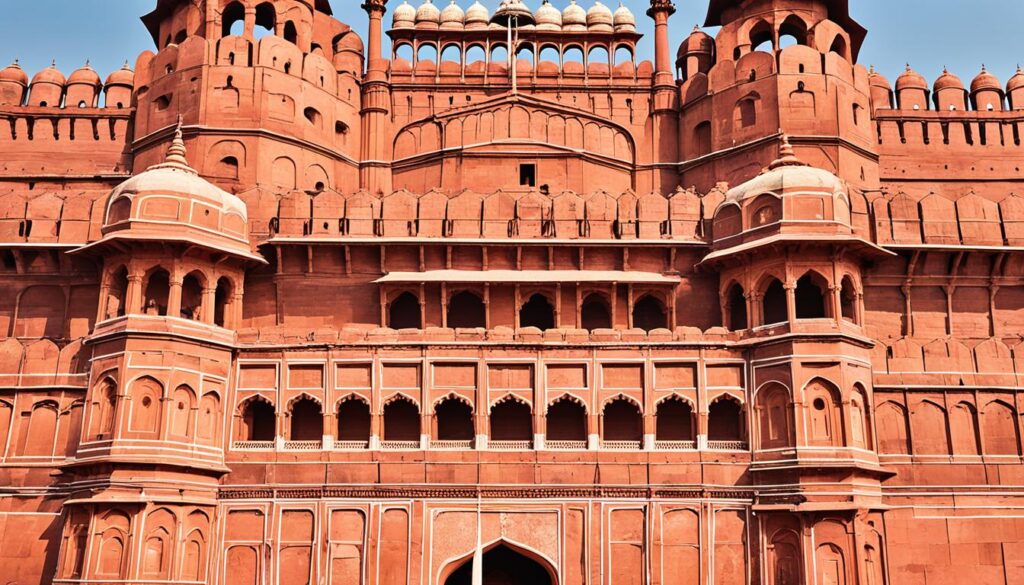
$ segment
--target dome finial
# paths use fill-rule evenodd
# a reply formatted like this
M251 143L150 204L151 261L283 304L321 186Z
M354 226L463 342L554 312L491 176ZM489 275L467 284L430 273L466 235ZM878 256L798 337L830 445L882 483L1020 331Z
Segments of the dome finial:
M176 125L173 139L166 155L165 162L188 167L186 156L187 152L183 139L182 126L182 116L179 114Z
M783 166L805 166L803 162L796 156L787 134L780 128L779 133L781 137L781 141L779 149L779 158L774 161L769 165L769 169L773 170Z

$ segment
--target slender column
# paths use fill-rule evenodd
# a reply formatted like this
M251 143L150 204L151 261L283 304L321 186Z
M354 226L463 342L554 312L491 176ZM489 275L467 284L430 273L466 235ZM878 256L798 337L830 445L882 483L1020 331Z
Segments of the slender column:
M655 24L655 85L672 84L672 73L670 61L670 55L668 33L668 19L677 10L670 0L651 0L651 4L646 14L653 19Z
M126 308L126 314L138 314L142 312L142 297L143 293L142 288L143 275L137 272L128 276L128 286Z
M216 287L207 287L202 290L201 312L200 319L203 323L214 324L214 318L216 299Z
M796 321L796 305L795 298L796 282L792 281L787 281L784 286L786 294L787 312L788 322L791 328Z
M183 280L179 274L174 274L171 278L169 284L169 288L167 312L167 316L179 317L181 313L181 309ZM205 308L202 312L205 312Z

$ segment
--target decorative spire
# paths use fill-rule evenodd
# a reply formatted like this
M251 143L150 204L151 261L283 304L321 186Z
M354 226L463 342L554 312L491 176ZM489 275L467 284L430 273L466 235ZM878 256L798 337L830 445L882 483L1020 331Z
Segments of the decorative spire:
M788 166L807 166L796 155L790 143L788 135L780 130L781 138L781 142L779 150L779 158L772 162L769 166L770 171L781 167Z
M167 163L172 163L187 166L187 161L186 157L187 151L183 140L182 127L182 117L180 114L178 117L174 135L171 145L168 149L165 161Z

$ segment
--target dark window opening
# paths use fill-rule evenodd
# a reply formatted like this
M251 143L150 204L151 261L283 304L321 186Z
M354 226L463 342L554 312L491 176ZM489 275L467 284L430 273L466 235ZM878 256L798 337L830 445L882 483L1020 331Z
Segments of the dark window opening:
M111 280L105 318L110 318L122 316L126 314L126 308L128 284L128 275L127 268L123 266L112 275Z
M612 328L611 315L607 304L601 296L597 294L591 294L586 297L581 306L581 327L586 330L605 329Z
M337 420L337 440L342 441L368 441L371 430L371 419L369 407L367 403L357 399L349 399L342 402L338 407Z
M520 328L535 327L543 331L554 328L555 324L554 308L552 307L547 298L540 294L535 294L520 308Z
M633 327L641 329L648 332L657 329L663 329L667 327L667 318L665 309L661 302L652 296L646 294L634 304L633 311Z
M823 318L827 316L825 298L822 286L815 282L816 279L811 274L807 274L798 280L795 295L796 315L797 319L810 319Z
M715 402L710 406L708 418L708 439L712 441L737 441L742 440L742 412L739 404L729 399L723 399Z
M748 324L746 300L743 289L739 284L735 284L729 289L728 298L728 328L733 331L738 331L746 329Z
M856 292L852 280L848 275L842 279L842 286L840 295L841 307L841 317L852 322L857 322L856 309Z
M169 95L165 95L157 98L155 102L158 111L163 111L167 110L170 106L171 96Z
M465 441L474 439L474 428L471 408L462 401L450 398L443 401L435 407L436 427L436 439L443 441Z
M547 428L546 439L554 441L587 441L587 431L586 412L581 405L571 400L563 398L550 406L547 413Z
M251 400L246 406L243 412L242 419L243 431L241 435L242 440L251 441L274 441L276 433L276 417L273 406L260 400Z
M416 296L408 292L404 292L392 301L389 307L389 314L388 327L395 329L419 329L421 326L421 309L419 301Z
M520 583L534 585L548 585L552 583L551 577L546 569L536 561L504 545L500 545L482 554L482 582L487 584L504 585L511 585ZM445 585L470 585L476 582L473 576L474 557L470 556L468 560L445 580Z
M786 322L788 319L786 292L781 282L777 280L773 280L765 290L763 297L763 314L764 324L773 324Z
M447 325L451 328L481 328L486 326L486 308L481 298L472 292L464 291L453 296L450 301L447 312Z
M229 309L232 305L233 287L227 278L222 277L218 280L215 295L214 320L215 324L221 327L225 327L231 325L228 321L228 317Z
M319 111L312 107L308 107L304 109L304 116L309 123L317 127L320 127L322 118L322 116Z
M203 287L199 277L193 273L189 273L183 280L181 290L181 299L179 315L181 318L188 319L201 320L202 316L201 314L203 295Z
M384 406L384 441L420 441L420 415L416 405L406 399L398 399Z
M694 415L691 406L683 400L676 398L671 398L662 402L658 407L656 413L656 441L694 441Z
M244 25L245 7L239 2L233 2L224 9L222 16L222 37L233 36L241 36L244 32Z
M312 441L321 440L323 435L323 419L321 406L313 400L306 398L302 398L293 405L291 412L290 440L297 441Z
M532 187L536 186L536 165L531 163L519 164L519 185Z
M296 26L293 21L288 21L285 25L283 38L287 41L297 45L297 31Z
M492 407L489 418L490 424L490 439L497 441L528 441L533 439L533 427L532 414L528 405L514 400L506 400Z
M642 415L636 405L626 399L620 398L607 404L603 410L604 441L642 441L643 433Z
M272 3L263 3L256 7L256 14L254 36L257 40L274 33L276 22L276 12Z
M145 289L144 312L148 315L166 315L168 302L169 288L169 273L161 268L151 273L147 280Z
M176 34L174 42L179 45L183 43L187 38L187 31L181 30Z

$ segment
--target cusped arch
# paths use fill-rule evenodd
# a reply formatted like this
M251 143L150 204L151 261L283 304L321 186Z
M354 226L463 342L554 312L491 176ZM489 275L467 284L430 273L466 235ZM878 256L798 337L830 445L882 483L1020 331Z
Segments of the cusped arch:
M634 406L642 414L645 412L641 401L636 398L625 393L620 392L603 400L601 407L603 412L609 405L615 402L620 401L626 402Z
M589 415L590 414L587 403L581 398L569 392L565 392L553 399L548 401L546 408L546 411L550 411L551 407L556 404L564 401L573 403L583 408L585 414Z
M534 562L547 572L550 584L555 585L559 583L558 576L554 562L543 553L529 546L513 540L505 535L497 539L482 544L481 549L484 555L499 547L503 547ZM472 550L460 555L446 559L441 563L437 583L443 583L457 571L467 564L473 562L476 550Z
M456 392L450 392L433 401L431 410L436 411L438 407L439 407L446 402L451 401L463 404L469 408L471 413L476 412L472 400Z

